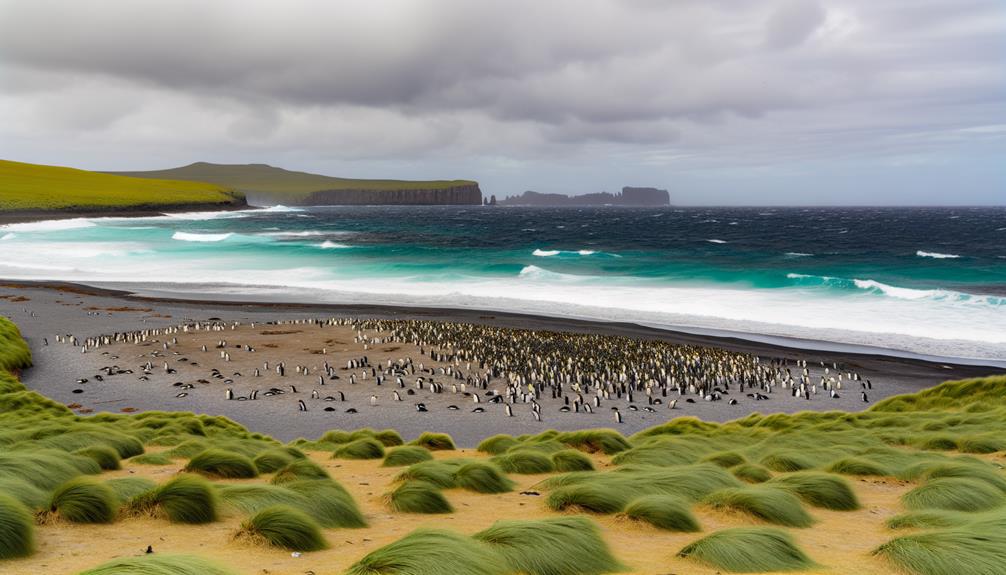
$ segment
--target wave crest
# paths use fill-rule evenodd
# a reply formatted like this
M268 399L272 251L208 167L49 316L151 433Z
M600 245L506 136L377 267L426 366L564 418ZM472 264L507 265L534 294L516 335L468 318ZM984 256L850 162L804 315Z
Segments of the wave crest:
M232 233L209 234L182 232L175 232L172 237L173 240L196 242L217 242L225 240L232 236Z
M938 259L956 259L961 257L960 255L952 254L946 254L935 252L928 252L920 250L916 252L917 257L922 257Z
M85 218L70 218L72 219L50 220L9 224L0 226L0 229L12 232L16 231L23 232L43 232L68 230L95 227L95 223Z

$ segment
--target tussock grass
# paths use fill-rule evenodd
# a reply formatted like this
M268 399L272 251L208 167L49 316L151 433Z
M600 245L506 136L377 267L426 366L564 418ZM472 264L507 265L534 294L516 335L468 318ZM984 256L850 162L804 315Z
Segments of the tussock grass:
M584 496L591 500L624 501L628 497L632 498L653 494L675 495L691 501L695 501L718 489L729 487L737 487L741 485L729 472L715 465L706 463L679 467L661 468L622 466L611 472L576 472L549 478L540 484L543 488L560 490L569 487L591 488L579 494L571 490L566 495L576 497ZM556 503L562 502L562 498L557 498Z
M516 453L524 451L531 451L541 453L546 455L550 455L560 451L571 449L567 445L553 439L543 439L541 440L528 440L517 444L509 449L506 453Z
M908 508L913 510L928 509L937 509L974 512L988 510L1002 505L1006 499L1006 495L1001 491L983 481L975 479L955 477L946 477L932 480L904 494L901 499L903 504Z
M455 459L453 460L437 460L421 462L410 466L396 476L395 481L403 481L416 480L429 483L439 488L451 488L456 487L456 481L455 474L458 468L471 460Z
M35 526L31 512L24 504L5 493L0 492L0 560L10 559L29 556L34 552L35 547L34 530Z
M42 522L60 519L77 523L110 523L115 519L119 504L116 494L109 486L90 477L78 477L65 482L55 489L50 498L48 506L40 518Z
M52 490L59 484L84 473L62 452L38 451L11 451L9 452L0 452L0 478L15 478L22 479L46 491ZM95 473L100 472L100 468L94 461L87 458L79 458L89 461L93 467Z
M761 459L760 463L771 470L779 472L792 472L810 469L816 466L816 462L806 455L798 451L782 450L777 450L770 453Z
M284 484L285 487L305 497L309 503L311 509L304 509L326 527L355 528L367 527L367 523L354 499L344 487L332 479L308 479L295 481Z
M166 516L170 521L178 523L199 524L211 522L217 520L217 496L212 484L204 478L194 475L180 475L165 483L134 497L126 504L126 514L133 515Z
M764 485L779 488L792 492L807 503L814 506L832 510L847 511L859 509L860 505L852 486L843 478L832 474L810 471L789 474L778 477L769 481Z
M871 412L967 411L969 407L977 405L985 408L1002 407L1006 396L1006 376L987 377L946 382L932 388L912 394L892 397L878 402L871 408Z
M114 560L97 567L82 572L78 575L233 575L232 572L198 557L178 555L148 555L137 557L123 558Z
M317 522L301 510L285 505L274 505L260 511L242 523L236 537L264 541L273 546L295 551L313 551L325 549L328 545Z
M505 560L483 543L449 531L422 529L413 532L404 538L369 553L347 571L347 575L505 575L513 572Z
M815 522L802 506L798 497L787 491L764 486L748 486L740 488L728 488L714 492L703 499L703 503L717 509L726 509L744 513L766 522L791 527L808 527Z
M381 443L386 447L395 447L404 445L404 441L400 434L396 431L391 429L384 429L386 430L381 430L374 433L373 438Z
M559 442L590 453L601 452L607 455L613 455L630 449L633 447L624 436L614 429L592 429L560 433L553 438Z
M247 457L240 454L219 449L208 449L196 455L191 459L184 469L185 471L199 473L213 477L226 478L252 478L257 476L258 472L253 462Z
M1006 479L994 468L980 461L967 462L961 461L949 461L930 465L922 472L921 477L927 480L942 478L962 478L973 479L984 482L1006 493Z
M144 465L169 465L173 462L166 454L160 453L145 453L145 454L131 458L129 461L132 463Z
M555 471L555 467L548 455L534 451L512 451L505 454L493 457L491 461L508 473L529 474L536 474L547 473Z
M121 505L126 503L134 497L140 494L148 491L156 487L156 483L152 480L141 477L123 477L108 480L104 482L114 493L119 504Z
M551 461L556 471L564 472L585 471L592 471L595 469L592 460L578 450L567 449L551 454Z
M450 436L442 433L424 432L417 438L409 443L409 445L419 446L427 449L431 451L446 450L456 450L455 444Z
M909 512L897 515L887 520L886 525L889 529L925 529L955 527L965 526L976 521L976 515L972 513L942 510L925 510Z
M330 477L327 471L309 459L297 459L276 472L270 482L274 484L282 484L287 482L305 479L329 479Z
M345 444L333 453L333 458L362 460L367 459L379 459L384 457L385 453L384 447L382 443L372 438L360 438Z
M700 525L692 513L687 502L677 497L669 495L649 495L631 501L625 508L625 515L633 520L642 521L664 530L682 532L695 532L700 531Z
M479 461L472 461L461 466L454 472L454 482L458 487L480 493L500 493L512 491L515 483L509 479L494 465Z
M89 447L80 449L75 452L75 454L93 459L99 466L103 470L116 470L121 468L119 455L117 451L110 447L102 445L96 445Z
M412 465L420 462L432 460L433 458L429 451L423 448L414 446L399 446L388 450L381 466L388 467L395 467Z
M253 460L253 464L259 473L273 473L283 468L291 463L296 459L291 453L284 449L277 448L264 451L256 456Z
M994 435L978 435L964 437L958 440L958 449L962 452L976 454L986 454L995 453L1006 449L1006 441Z
M860 476L890 476L895 474L891 470L876 462L859 457L845 457L834 462L826 469L831 472L847 475Z
M690 558L715 568L735 572L744 573L805 570L815 567L814 562L798 547L790 534L778 528L762 527L747 527L720 530L688 545L679 552L680 557Z
M511 436L503 434L498 434L485 439L480 442L477 447L477 451L493 455L501 454L521 443Z
M708 455L702 458L701 461L713 463L725 468L732 468L742 464L747 463L747 459L741 454L735 451L723 451Z
M1006 562L1006 526L1001 523L993 527L979 525L926 532L898 537L878 547L874 552L905 572L918 575L1000 575Z
M481 541L500 554L513 571L530 575L597 575L621 570L622 566L612 555L597 526L585 517L561 517L534 521L498 521L487 529L473 535L474 539Z
M750 483L762 483L768 481L772 478L771 472L766 468L758 464L746 463L730 469L734 476L743 481Z
M435 485L422 481L409 481L402 484L386 496L387 503L393 511L407 513L440 514L453 512L453 508L441 492Z
M563 511L572 508L602 514L610 514L622 511L633 497L632 493L606 485L589 482L584 482L560 487L551 492L546 500L546 506L555 511Z
M12 477L0 478L0 493L6 496L18 501L26 507L33 510L42 509L47 503L49 498L47 492L24 480Z

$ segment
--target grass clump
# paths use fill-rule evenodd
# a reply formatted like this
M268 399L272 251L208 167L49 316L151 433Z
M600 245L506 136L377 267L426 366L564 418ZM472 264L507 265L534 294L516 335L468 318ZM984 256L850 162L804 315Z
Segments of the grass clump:
M0 477L0 493L19 502L29 509L42 509L48 501L49 497L47 492L22 479L13 477Z
M409 481L402 484L386 496L389 507L394 511L406 513L443 514L453 512L453 508L439 489L435 485L422 481Z
M612 429L593 429L560 433L553 438L559 442L590 453L601 452L607 455L613 455L633 448L626 438L617 431Z
M243 455L236 453L219 449L208 449L194 456L185 467L185 471L195 472L214 477L225 478L252 478L257 476L258 472L252 460Z
M797 451L789 451L779 450L771 453L762 458L760 463L771 470L779 472L794 472L813 468L817 464L814 460Z
M0 560L24 557L31 555L35 550L34 529L34 523L32 515L28 508L19 501L9 496L5 493L0 493Z
M746 527L720 530L686 546L677 554L681 557L691 558L715 568L733 572L748 573L772 571L790 571L811 569L815 566L812 560L798 547L790 534L778 528L762 527Z
M633 495L622 489L613 489L608 486L591 482L573 484L558 488L551 492L546 500L546 506L555 511L562 511L572 508L602 514L608 514L620 512L626 507Z
M498 465L505 471L509 473L528 474L534 474L549 473L555 471L555 467L548 455L534 451L523 451L510 452L492 458L492 462Z
M423 432L420 436L408 444L425 448L431 451L446 450L455 450L456 448L452 438L448 435L443 433Z
M195 524L208 523L217 520L217 496L212 484L204 478L194 475L180 475L165 483L132 498L126 505L127 514L135 515L166 516L170 521L178 523Z
M887 520L886 525L889 529L925 529L955 527L963 526L973 523L976 519L974 514L963 512L940 510L922 510L899 514Z
M748 483L762 483L768 481L772 478L771 472L766 468L757 464L745 463L731 469L732 474L737 478Z
M149 479L141 477L123 477L108 480L105 482L112 490L115 494L117 500L120 504L124 504L136 496L156 487L156 483Z
M147 555L143 556L117 559L97 567L82 572L78 575L232 575L232 572L198 557L175 555Z
M432 460L433 458L429 451L423 448L414 446L399 446L388 450L381 466L388 467L395 467L412 465L420 462Z
M834 462L826 469L831 472L845 475L862 476L888 476L893 475L892 471L884 466L873 461L858 457L845 457Z
M321 467L309 459L297 459L276 472L271 481L274 484L281 484L292 481L308 479L330 479L329 474Z
M400 434L394 430L390 429L378 431L373 434L373 438L381 443L384 447L395 447L404 445L404 441Z
M950 461L931 465L926 468L921 477L927 480L942 478L963 478L972 479L984 482L1006 493L1006 479L994 468L979 462Z
M472 461L459 467L454 475L454 482L458 487L480 493L501 493L511 491L516 483L509 479L494 465L479 461Z
M926 532L898 537L882 545L874 551L905 572L920 575L997 575L1003 573L1003 567L1006 563L1006 527L1000 523L993 528L979 525Z
M477 451L493 455L501 454L521 443L510 435L502 434L498 434L485 439L480 442L477 447Z
M165 453L146 453L145 454L134 457L130 459L130 462L137 464L148 465L169 465L173 462Z
M420 529L401 539L368 554L347 571L347 575L506 575L513 572L503 557L482 543L452 532L440 530Z
M857 497L850 484L843 478L832 474L817 472L800 472L780 476L765 484L792 492L810 505L831 510L848 511L859 509L860 505Z
M702 501L715 509L726 509L741 512L770 523L792 527L808 527L814 523L813 518L805 511L797 497L788 491L760 486L750 486L741 488L729 488L713 492Z
M747 459L741 454L735 451L724 451L711 454L701 459L704 462L709 462L725 468L732 468L742 464L747 463Z
M345 488L332 479L311 479L294 481L284 484L286 488L303 496L308 501L305 511L317 519L324 527L357 528L367 527L367 523L353 498Z
M262 510L243 522L236 536L240 538L249 538L253 540L263 540L273 546L293 551L314 551L323 549L328 547L318 523L304 512L286 505L275 505Z
M625 508L625 515L634 520L646 522L660 529L679 532L695 532L700 531L700 525L692 513L687 502L677 497L669 495L649 495L631 501Z
M362 460L369 459L378 459L383 458L385 454L384 445L380 442L372 438L361 438L345 444L334 452L333 458Z
M111 523L115 518L119 505L117 495L109 486L90 477L80 477L70 480L56 488L51 497L47 510L44 514L43 521L57 518L77 523Z
M585 471L594 471L594 465L590 458L578 450L567 449L551 454L551 461L556 471L564 472Z
M73 453L93 459L99 466L103 470L116 470L121 468L119 453L114 449L105 445L96 445L80 449Z
M456 487L456 479L455 474L458 468L465 464L469 460L432 460L411 465L396 476L395 481L402 481L417 480L432 484L439 488L451 488Z
M906 507L913 510L928 509L937 509L972 512L988 510L1002 505L1005 497L1003 492L984 482L976 479L953 477L946 477L932 480L910 491L902 496L901 500Z
M253 464L259 473L273 473L283 468L293 462L296 458L288 451L284 449L269 449L257 455L253 460Z
M487 529L475 534L473 538L486 544L501 556L514 572L532 575L597 575L621 570L622 566L614 557L602 537L599 528L589 519L582 517L560 517L534 521L498 521Z

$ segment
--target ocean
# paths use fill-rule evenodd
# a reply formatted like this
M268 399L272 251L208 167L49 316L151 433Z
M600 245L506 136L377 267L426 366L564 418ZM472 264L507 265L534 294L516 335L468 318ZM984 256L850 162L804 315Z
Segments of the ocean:
M90 218L0 225L0 278L73 281L152 294L188 297L472 308L635 323L687 331L781 341L797 338L799 346L893 351L902 355L1006 361L1006 208L686 208L346 207L290 208L279 206L262 210L179 214L140 218Z

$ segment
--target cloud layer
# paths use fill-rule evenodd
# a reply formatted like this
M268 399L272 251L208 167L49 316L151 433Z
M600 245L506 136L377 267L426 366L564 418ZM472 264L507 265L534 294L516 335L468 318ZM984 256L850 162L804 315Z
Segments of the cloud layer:
M992 161L1004 151L1006 128L1006 12L998 0L915 1L905 0L786 0L761 2L625 0L576 0L473 2L466 0L218 1L214 2L127 0L92 3L50 0L0 1L0 157L102 168L164 167L198 160L271 163L341 175L478 178L487 192L505 195L531 188L581 193L636 183L669 187L681 201L696 203L754 202L738 186L770 203L934 202L948 182L965 182L944 194L961 202L993 203L1006 173Z

